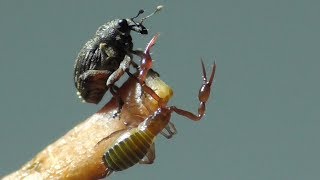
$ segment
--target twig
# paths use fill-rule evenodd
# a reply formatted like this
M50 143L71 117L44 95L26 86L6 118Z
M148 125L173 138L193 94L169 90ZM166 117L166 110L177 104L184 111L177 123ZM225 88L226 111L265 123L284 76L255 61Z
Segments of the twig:
M102 156L115 139L112 136L98 144L99 141L116 131L124 129L130 126L135 126L156 110L158 106L156 101L148 95L141 95L141 87L134 79L129 78L119 90L121 96L125 103L119 116L115 118L113 116L117 109L117 104L115 99L111 99L102 109L72 129L66 134L56 141L48 146L20 169L4 177L4 180L17 179L99 179L105 177L108 173L108 169L104 164L102 160ZM160 96L168 100L172 97L172 92L171 88L158 78L154 72L150 71L146 80L146 84L154 90Z

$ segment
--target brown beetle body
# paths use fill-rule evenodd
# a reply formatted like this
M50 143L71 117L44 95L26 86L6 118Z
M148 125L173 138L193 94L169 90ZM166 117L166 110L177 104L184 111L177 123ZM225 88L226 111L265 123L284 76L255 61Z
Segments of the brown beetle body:
M139 67L132 61L133 54L140 56L141 58L144 56L143 52L137 50L133 50L133 44L131 34L130 34L132 30L141 34L148 34L148 30L142 25L143 21L160 10L163 6L158 6L154 12L148 16L141 19L142 20L138 23L133 20L145 11L140 10L136 17L124 19L116 19L106 23L99 27L92 39L87 42L80 51L76 59L74 67L74 78L75 86L78 90L77 95L86 102L96 104L100 102L106 91L110 88L112 94L115 96L117 88L114 84L124 73L129 68L131 64L135 67Z
M114 78L119 75L113 74L119 67L121 62L124 60L126 55L129 57L126 60L130 66L133 50L132 51L133 45L130 33L132 29L128 24L128 22L133 22L129 19L116 19L103 25L98 29L93 38L88 41L80 51L76 59L74 70L74 79L75 85L78 91L78 94L85 102L98 104L105 93L111 84L107 84L107 80L110 78ZM140 25L141 29L140 33L147 33L144 26ZM126 25L121 26L122 23ZM127 26L124 29L123 26Z

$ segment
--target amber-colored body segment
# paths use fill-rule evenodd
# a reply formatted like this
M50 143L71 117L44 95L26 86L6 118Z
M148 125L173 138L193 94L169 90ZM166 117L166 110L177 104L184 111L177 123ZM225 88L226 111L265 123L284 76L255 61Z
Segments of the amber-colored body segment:
M141 123L136 127L132 128L121 135L115 140L112 146L106 152L103 157L106 166L111 171L122 171L132 166L145 157L150 158L147 153L154 150L150 149L156 136L165 129L169 132L168 138L170 138L174 132L170 128L170 121L172 112L175 112L192 120L197 121L201 119L205 112L205 104L209 97L214 77L216 65L214 64L212 72L209 80L207 80L206 73L203 61L201 61L203 74L203 82L198 95L200 103L198 110L198 114L194 114L188 111L180 109L174 106L166 106L167 101L159 96L145 83L146 75L152 67L152 60L150 54L150 49L155 43L158 37L156 34L146 47L145 53L146 55L142 62L137 80L142 86L143 90L158 102L158 109ZM111 137L105 137L102 141L109 139ZM148 159L152 162L153 162L153 159Z
M108 149L104 155L103 159L107 167L112 171L121 171L126 169L136 164L146 156L151 147L156 136L166 127L169 122L171 117L171 113L168 109L164 108L165 109L160 109L150 116L137 127L129 130L125 133L120 136L114 143L110 149Z
M123 138L123 136L129 136L123 140L119 142L116 142L104 155L104 156L103 160L110 170L115 171L121 171L126 169L136 164L137 163L146 155L150 148L152 144L155 137L155 134L151 133L149 130L145 129L146 130L133 129L133 130L126 133L119 138Z

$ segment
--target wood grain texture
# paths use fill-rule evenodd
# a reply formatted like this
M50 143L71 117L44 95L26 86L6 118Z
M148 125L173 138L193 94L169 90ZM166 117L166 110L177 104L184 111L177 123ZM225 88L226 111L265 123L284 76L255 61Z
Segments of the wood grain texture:
M120 89L120 93L125 103L121 112L120 117L113 118L113 114L117 111L117 104L115 99L111 99L103 108L75 127L55 142L49 145L32 159L15 172L3 178L6 180L15 179L99 179L105 177L108 173L108 168L103 164L102 157L104 153L118 136L116 135L102 141L102 139L119 130L126 129L130 126L136 126L152 113L158 108L157 103L148 95L141 95L141 89L139 84L134 79L129 78ZM172 89L168 86L154 73L151 70L145 83L152 88L159 96L165 98L167 102L173 94Z

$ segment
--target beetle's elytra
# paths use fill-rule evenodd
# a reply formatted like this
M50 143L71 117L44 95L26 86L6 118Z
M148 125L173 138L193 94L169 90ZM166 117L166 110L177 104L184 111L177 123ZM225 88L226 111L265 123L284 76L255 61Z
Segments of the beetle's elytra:
M80 51L76 59L74 67L74 78L75 86L78 90L77 94L85 102L96 104L100 102L106 91L110 88L111 93L115 96L117 87L113 85L124 73L130 66L130 64L137 68L137 65L132 60L133 54L143 57L143 53L137 50L133 50L133 44L131 34L131 30L141 34L148 34L148 29L141 23L147 18L159 11L163 7L159 5L153 13L137 22L133 20L145 11L141 10L139 11L138 15L132 18L122 19L116 19L106 23L99 27L92 39L87 42Z
M202 60L201 62L203 75L203 81L199 91L198 98L200 102L197 114L172 106L167 106L164 100L160 97L149 87L144 83L146 75L152 66L152 60L149 51L154 44L158 36L155 36L150 42L147 47L145 53L146 54L145 58L142 62L140 72L138 78L133 76L130 77L136 78L141 85L142 85L143 91L151 95L158 103L159 108L156 111L137 126L126 129L119 130L107 137L101 140L100 142L109 138L114 135L118 136L111 146L108 148L103 156L103 160L106 166L109 170L109 174L115 171L122 171L138 163L145 163L149 164L153 162L155 158L155 153L154 138L160 133L164 135L168 138L171 138L176 131L173 125L170 121L173 112L195 121L197 121L201 119L205 113L206 108L205 105L209 98L214 78L216 66L214 63L212 72L209 78L207 78L206 71ZM168 131L169 135L163 133L164 128Z

